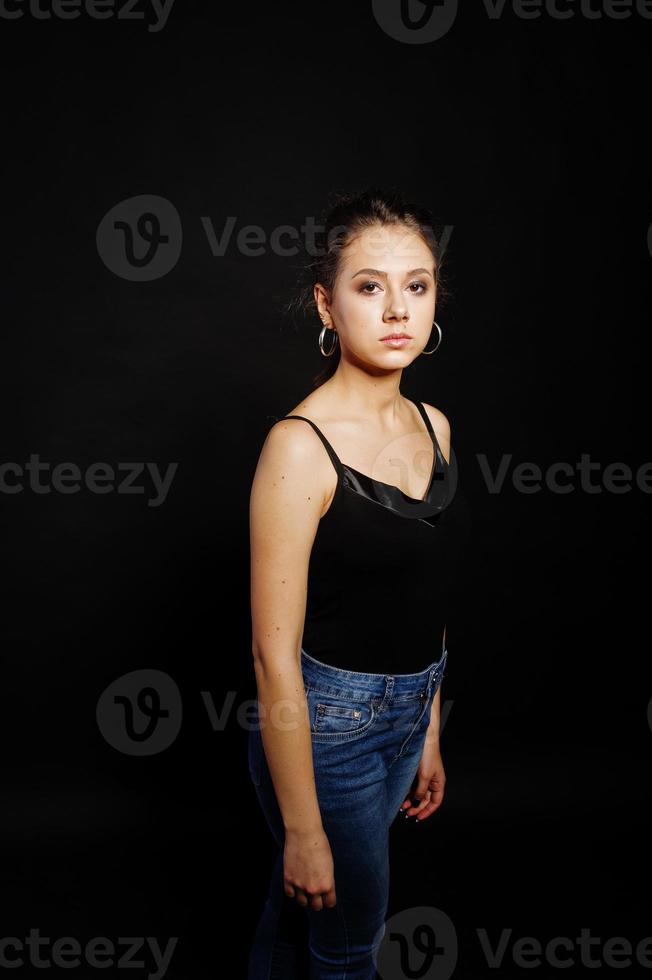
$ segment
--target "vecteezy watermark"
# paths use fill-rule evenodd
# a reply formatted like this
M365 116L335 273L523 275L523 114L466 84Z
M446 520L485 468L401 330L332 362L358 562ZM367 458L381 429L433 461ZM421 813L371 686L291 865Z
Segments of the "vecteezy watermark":
M158 32L164 28L167 22L174 0L144 0L140 3L136 0L79 0L0 0L0 17L9 20L16 20L26 16L36 20L72 20L84 15L92 19L103 20L114 17L118 20L133 21L144 21L147 17L146 11L153 13L155 20L146 27L149 32Z
M181 219L175 206L166 198L156 195L138 195L124 200L113 206L100 220L96 234L96 245L100 258L109 270L121 278L131 281L144 282L162 278L174 268L181 254L183 235ZM257 257L271 252L281 257L297 256L302 245L310 256L318 256L323 249L322 239L326 229L310 215L298 228L285 223L268 231L256 223L244 225L236 231L237 217L228 215L220 228L210 216L200 216L201 227L213 257L223 257L233 242L240 255ZM453 225L445 225L438 239L432 234L442 258L451 238ZM342 229L334 228L329 231L330 238ZM386 242L378 243L386 251Z
M635 965L648 969L652 968L652 936L644 937L635 943L622 936L603 938L591 935L591 929L582 927L576 936L554 936L545 940L532 936L513 937L513 928L505 928L493 939L485 928L475 929L480 954L489 968L495 970L512 966L530 971L539 967L558 969L577 967L621 969ZM423 906L403 910L386 921L376 935L374 945L374 961L380 980L406 980L412 978L447 980L454 974L458 958L458 941L456 929L450 917L440 909Z
M372 0L372 11L377 22L385 33L399 42L411 44L427 44L440 39L448 33L456 20L459 0ZM508 10L521 20L535 20L545 15L554 20L567 20L578 16L590 20L610 19L621 20L637 15L645 19L652 19L652 0L482 0L488 19L497 20Z
M440 909L424 906L402 910L385 921L374 938L372 959L381 980L406 980L410 978L448 980L454 972L458 957L457 933L450 917Z
M96 718L99 729L108 744L122 753L133 756L144 756L156 754L169 747L175 739L181 727L182 717L182 701L180 692L174 680L165 672L155 669L139 669L123 675L111 683L100 696L96 708Z
M0 937L0 968L15 969L28 964L33 967L47 969L53 966L67 970L81 965L95 969L104 969L111 967L149 970L144 975L151 980L162 980L166 973L179 937L169 937L163 950L155 937L118 937L117 942L105 936L94 937L82 944L76 937L66 936L52 940L46 936L41 936L39 928L31 928L27 938L8 936ZM133 959L142 952L144 945L148 948L155 970L150 970L144 958ZM49 955L41 955L41 949L51 944ZM118 957L119 947L125 947Z
M259 256L268 252L267 241L269 237L269 250L282 257L298 255L300 240L308 255L317 256L323 252L324 246L321 241L326 227L317 223L313 216L307 216L304 223L297 228L287 224L277 226L268 234L261 225L245 225L238 233L236 237L238 251L242 254L252 256ZM212 219L202 215L201 219L213 256L223 256L230 241L237 219L228 215L221 239L217 237ZM367 238L367 246L372 254L387 254L387 241L382 228L371 230ZM434 244L438 245L440 257L443 256L453 231L453 225L445 225L439 240L431 229L429 236ZM409 229L394 250L395 254L410 255L413 234ZM346 230L346 225L332 227L326 237L327 242ZM287 238L287 244L283 243L283 238Z
M638 964L645 968L652 968L652 936L640 939L634 948L627 938L620 936L610 937L603 940L598 936L592 936L590 927L582 927L578 936L555 936L544 942L534 936L524 936L512 941L513 928L503 928L497 943L491 944L486 928L476 930L487 964L494 969L501 968L509 945L512 962L518 967L530 969L543 966L564 969L574 966L620 968L631 966L633 953ZM594 956L595 947L603 949Z
M11 495L23 492L26 488L23 476L28 473L27 489L40 495L53 493L70 494L78 493L82 488L82 481L86 489L95 494L106 494L110 493L143 495L146 487L133 484L146 467L157 495L147 500L147 507L159 507L165 500L178 465L178 462L169 463L164 474L160 473L157 462L125 462L117 464L117 469L127 474L117 483L115 468L106 462L94 462L83 471L73 462L64 462L53 465L50 482L42 483L39 478L41 472L50 470L51 463L40 462L39 454L31 453L28 463L6 462L0 464L0 493ZM14 478L9 480L10 473Z
M580 490L589 494L611 493L624 494L633 490L631 479L635 479L636 486L641 492L652 493L652 462L644 462L634 473L626 463L618 461L609 463L604 467L600 484L592 483L590 473L601 470L602 464L590 461L590 453L582 453L579 462L573 463L559 461L552 463L544 472L540 466L532 462L519 463L512 471L511 484L517 492L528 494L538 493L543 489L542 480L548 490L556 494L567 494ZM498 494L502 489L513 454L503 454L495 477L484 453L476 456L489 493ZM561 482L557 478L561 475L568 478Z
M100 732L108 744L121 753L134 756L147 756L161 753L174 742L181 728L183 713L181 693L176 683L168 673L154 668L144 668L124 674L109 684L101 694L96 705L96 719ZM284 731L295 730L305 723L305 714L300 720L297 710L297 700L292 698L280 698L271 705L262 705L255 699L240 701L235 711L236 724L246 731L259 730L270 725ZM229 691L224 694L221 705L217 705L210 691L200 691L201 698L213 732L224 732L233 714L238 692ZM415 714L427 710L426 703L416 704L411 700L407 705L403 716L388 722L377 716L375 723L379 731L385 724L400 732L401 724L409 734L415 723ZM446 700L440 706L439 734L443 731L454 702ZM310 720L311 728L316 722L313 705L313 716Z
M119 202L104 215L97 228L96 243L99 255L106 266L119 277L132 281L144 282L160 278L168 273L176 264L181 253L183 235L181 221L177 210L171 202L157 195L140 195Z

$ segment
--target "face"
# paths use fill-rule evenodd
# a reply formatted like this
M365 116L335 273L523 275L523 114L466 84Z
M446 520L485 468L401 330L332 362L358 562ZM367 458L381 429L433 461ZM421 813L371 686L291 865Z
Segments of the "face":
M433 328L436 301L435 262L432 252L421 236L404 226L385 226L375 225L359 233L341 253L338 276L331 298L320 285L315 287L315 295L322 320L337 329L342 352L375 367L395 370L406 366L417 357L428 344ZM407 334L408 338L397 342L381 339L393 334ZM332 339L327 333L323 343L330 348Z

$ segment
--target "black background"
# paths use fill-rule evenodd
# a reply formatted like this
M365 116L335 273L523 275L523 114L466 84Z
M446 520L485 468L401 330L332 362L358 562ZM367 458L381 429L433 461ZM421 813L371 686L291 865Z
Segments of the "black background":
M264 895L274 849L249 779L239 706L255 696L249 603L248 502L255 464L269 424L300 401L320 366L317 316L296 327L280 313L295 291L301 256L247 255L233 241L222 257L212 254L201 218L210 217L219 235L229 215L270 232L320 214L331 191L393 185L430 208L452 232L445 259L454 296L437 314L445 339L434 357L420 358L404 374L402 390L445 411L474 523L462 600L449 621L443 750L448 781L444 805L421 828L395 827L390 912L431 904L451 917L460 943L456 977L495 975L483 956L476 930L532 937L625 936L633 945L652 932L644 882L649 878L650 756L647 577L648 495L632 483L626 493L573 491L522 493L511 484L515 465L597 462L596 487L610 462L636 469L649 460L641 381L649 323L650 221L647 85L652 20L586 17L521 19L508 7L494 20L481 4L464 3L450 32L432 44L401 44L380 28L369 3L320 2L222 6L177 0L163 30L152 32L149 8L144 19L38 18L0 19L4 100L2 462L77 463L144 461L178 465L168 495L158 508L147 476L136 479L146 493L37 493L29 487L1 495L3 566L2 936L95 937L179 937L167 978L244 977L247 948ZM169 748L142 758L109 745L95 719L99 695L119 676L141 668L165 670L180 688L184 723ZM149 282L129 281L107 268L95 243L99 222L118 203L146 193L171 201L184 227L181 254L170 272ZM202 692L233 706L222 731L213 730ZM501 492L490 493L481 461L495 473L504 454L509 468ZM558 975L545 961L530 976ZM517 971L508 950L500 975ZM84 964L66 975L97 975Z

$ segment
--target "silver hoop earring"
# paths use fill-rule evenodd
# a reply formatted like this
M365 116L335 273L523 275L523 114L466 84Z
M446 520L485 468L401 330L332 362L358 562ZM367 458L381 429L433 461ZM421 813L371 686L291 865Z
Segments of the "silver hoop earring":
M424 350L420 353L429 355L435 352L440 344L442 339L442 333L441 329L437 323L433 320L433 324L437 329L439 333L439 339L435 347L430 351Z
M325 323L319 335L319 346L323 356L328 357L332 355L338 343L338 336L335 328L328 328ZM332 329L334 335L334 339L331 348L328 352L324 350L323 343L326 331Z

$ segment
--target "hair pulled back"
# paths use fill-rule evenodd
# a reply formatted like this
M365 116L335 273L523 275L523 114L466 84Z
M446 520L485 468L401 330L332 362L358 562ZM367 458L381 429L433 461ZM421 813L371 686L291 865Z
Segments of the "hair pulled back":
M318 308L314 296L314 285L320 283L332 295L339 271L342 251L358 233L372 226L403 226L420 235L431 250L435 261L435 274L439 299L443 298L443 286L441 274L441 251L439 241L435 234L432 214L427 208L407 201L397 188L383 189L373 186L361 191L335 194L330 200L325 214L321 216L315 235L315 250L303 267L304 273L310 276L310 281L300 288L298 294L287 306L287 311L307 313ZM339 342L325 366L312 380L312 391L326 382L336 372L341 356Z

